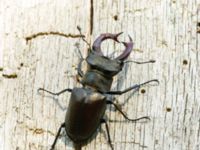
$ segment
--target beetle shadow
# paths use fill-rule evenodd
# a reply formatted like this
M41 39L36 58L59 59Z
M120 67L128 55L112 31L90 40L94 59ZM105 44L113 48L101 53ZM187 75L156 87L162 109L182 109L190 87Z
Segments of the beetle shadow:
M103 134L104 138L108 141L108 136L106 132L106 128L105 126L103 130L102 126L99 127L99 132ZM107 115L106 117L107 121L117 123L123 123L121 122L126 123L128 123L132 121L124 120L123 121L117 120L111 120L107 118ZM133 141L134 142L130 142L136 144L143 148L148 148L148 147L139 143L137 143ZM135 122L131 122L133 123L139 123L137 122L141 123L145 123L149 120L143 121L145 120L141 121L143 120ZM111 140L112 142L112 139Z
M52 96L43 94L39 92L37 92L38 94L44 97L51 99L53 99L58 106L62 111L66 111L67 109L67 107L63 107L59 101L59 100L58 96Z
M124 80L125 76L124 76L120 74L120 75L117 80L116 86L112 89L113 91L119 89L119 90L123 90L118 88L122 87L124 84ZM131 98L138 90L134 90L129 92L131 92L131 93L127 99L122 103L121 102L120 107L124 106L127 102L128 104L128 102ZM128 64L127 63L124 67L122 72L120 72L126 75L128 73L128 69L130 65ZM110 98L111 96L114 101L114 99L117 100L119 96L120 96L122 95L117 96L117 97L113 95L109 95ZM116 111L116 110L114 107L110 107L111 112L112 111Z
M53 97L53 99L61 110L64 111L68 110L67 109L67 107L63 107L59 101L59 99L55 97Z
M133 96L139 92L139 88L137 89L135 89L131 91L129 91L130 94L129 95L123 102L119 104L118 101L119 98L118 97L122 95L118 95L117 97L113 95L113 96L111 94L111 97L113 97L112 99L116 99L115 101L117 102L120 107L122 107L126 105ZM118 90L116 89L123 90L125 89L118 89L124 85L124 79L126 76L121 75L117 80L116 86L112 89L114 90ZM128 73L130 64L128 62L124 67L124 68L122 72L122 73L126 75ZM117 110L113 107L110 107L111 112L112 111L116 111ZM147 84L150 86L155 86L153 83L151 84ZM135 85L137 84L139 83L135 83ZM132 87L134 85L133 83Z
M108 119L109 122L114 123L145 123L145 124L151 120L146 119L142 119L137 121L132 121L126 120L124 117L123 119L125 120L119 120L113 119L115 120L111 119Z
M37 94L50 99L53 99L61 110L64 111L68 110L67 109L67 107L63 107L61 103L60 104L58 96L54 96L50 95L42 94L42 92L37 91ZM82 52L80 50L80 43L77 41L74 45L75 49L75 53L79 58L80 59L84 59L83 56ZM78 64L77 62L77 66L78 68Z
M75 149L75 144L70 138L67 134L65 130L64 130L61 132L60 139L65 145L66 146L68 146L74 149ZM80 147L83 147L90 143L95 139L96 139L97 136L100 131L100 128L102 127L99 126L92 136L86 141L82 143L80 143L78 144L82 146Z
M65 147L68 146L72 148L73 150L74 147L73 142L68 136L65 130L64 128L62 132L61 131L60 139L57 140L61 140L65 145Z

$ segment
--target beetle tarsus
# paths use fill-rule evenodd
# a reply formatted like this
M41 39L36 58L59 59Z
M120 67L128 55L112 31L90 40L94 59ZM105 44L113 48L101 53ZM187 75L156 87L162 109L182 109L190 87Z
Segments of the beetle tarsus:
M124 112L119 108L119 106L110 100L105 101L108 103L106 104L111 104L122 114L124 118L130 121L136 122L137 121L142 120L140 119L145 119L150 120L150 117L146 116L134 119L132 119L128 118Z
M54 150L56 143L61 131L61 129L65 127L65 123L62 123L58 131L54 141L52 145L50 150Z

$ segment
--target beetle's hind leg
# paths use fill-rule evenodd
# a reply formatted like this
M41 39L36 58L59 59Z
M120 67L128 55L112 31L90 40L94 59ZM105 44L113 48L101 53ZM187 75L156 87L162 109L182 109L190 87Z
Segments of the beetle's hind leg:
M52 145L50 150L54 150L56 143L61 131L61 129L65 127L65 123L62 123L58 131L55 139Z
M106 104L111 104L122 114L124 118L130 121L136 122L137 121L141 120L142 119L146 119L150 120L151 119L147 116L142 117L134 119L132 119L128 118L126 114L119 108L119 106L110 100L105 101L108 103Z
M101 123L105 123L106 130L108 138L108 142L112 150L114 150L110 136L109 127L106 120L105 119L101 119Z

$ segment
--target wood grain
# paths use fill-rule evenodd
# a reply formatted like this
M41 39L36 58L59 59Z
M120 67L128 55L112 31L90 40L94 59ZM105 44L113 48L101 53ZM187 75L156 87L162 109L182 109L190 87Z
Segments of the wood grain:
M60 125L64 120L70 95L66 93L58 97L54 97L37 93L37 88L42 87L54 91L58 91L68 87L82 86L76 80L76 69L79 57L76 45L78 44L85 58L87 54L87 45L81 41L76 25L80 26L88 41L92 43L99 34L108 32L112 33L125 32L120 37L120 41L128 41L128 35L132 36L134 43L134 49L129 59L140 61L155 59L157 63L151 64L139 65L132 63L126 64L123 70L115 79L112 88L116 90L121 90L129 87L134 84L157 78L161 83L157 86L151 85L143 87L136 93L130 92L116 97L123 110L131 119L149 115L151 121L132 123L127 121L112 107L108 107L106 114L109 121L110 133L115 150L200 150L200 144L200 58L200 36L199 32L200 12L200 0L194 0L136 0L132 1L128 0L121 1L97 0L83 1L40 0L36 1L28 0L0 0L0 104L0 150L42 150L49 149ZM82 150L101 150L110 149L107 140L105 127L101 126L97 135ZM124 49L123 45L107 40L102 45L104 54L115 57ZM56 145L56 149L72 150L74 146L63 130L61 137Z

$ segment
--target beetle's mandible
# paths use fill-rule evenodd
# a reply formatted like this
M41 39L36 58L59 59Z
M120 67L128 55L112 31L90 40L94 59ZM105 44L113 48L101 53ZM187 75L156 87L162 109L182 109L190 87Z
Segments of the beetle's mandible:
M106 33L100 35L94 42L86 59L88 66L85 75L81 69L81 66L83 59L79 62L78 69L78 74L81 76L82 80L80 81L82 85L80 88L76 87L72 89L68 88L56 93L51 92L42 88L39 88L38 91L44 91L49 93L53 95L59 95L65 92L70 92L71 96L66 115L65 120L61 125L58 131L55 139L51 147L51 150L54 149L62 128L65 128L66 133L73 142L76 150L81 150L82 144L86 143L91 137L102 123L104 123L107 131L108 142L112 150L114 150L111 140L110 136L109 129L107 122L104 116L107 104L113 105L127 120L132 121L136 121L142 119L149 119L149 117L147 116L135 119L129 119L114 102L114 98L109 98L111 97L107 95L120 95L132 90L138 90L141 86L149 83L154 82L158 83L157 79L152 80L139 84L133 85L133 86L121 91L110 91L113 80L113 77L119 73L123 68L124 64L129 61L126 61L131 52L133 47L133 43L131 38L129 35L129 42L121 42L124 44L125 48L121 55L120 55L114 59L111 59L103 55L101 48L101 44L104 40L111 39L119 43L118 36L122 33L114 34ZM80 28L81 27L77 27L81 35L82 35ZM151 63L155 61L153 61L142 62L145 63ZM82 38L89 46L89 43L82 37ZM139 63L138 61L134 63Z

